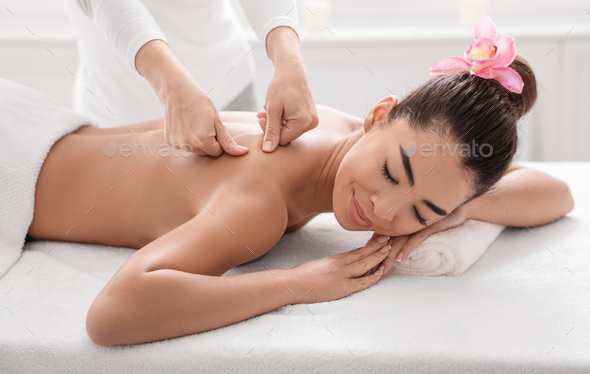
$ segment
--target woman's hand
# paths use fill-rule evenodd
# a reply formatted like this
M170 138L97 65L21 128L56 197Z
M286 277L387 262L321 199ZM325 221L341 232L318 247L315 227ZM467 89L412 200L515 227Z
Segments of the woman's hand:
M295 295L304 294L298 301L302 303L310 303L330 301L336 300L369 287L377 282L381 277L383 266L373 274L363 276L366 272L387 257L390 247L386 240L379 242L375 239L379 236L375 233L364 247L351 250L347 252L306 262L288 270L291 273L289 277L296 283Z
M234 141L221 121L218 113L211 99L195 81L188 70L178 61L171 51L167 43L162 40L156 39L148 42L141 47L136 55L135 63L137 71L148 80L163 105L165 113L165 141L174 148L186 150L188 144L191 151L200 155L220 156L224 151L233 156L239 156L248 152L248 148L239 145Z
M447 216L431 225L413 234L394 237L391 242L392 248L387 258L384 259L382 263L376 265L366 274L370 274L377 270L379 266L384 265L384 270L383 274L387 274L396 261L401 261L408 257L411 252L428 237L435 233L459 226L467 219L467 214L468 210L466 205L462 205L456 209Z

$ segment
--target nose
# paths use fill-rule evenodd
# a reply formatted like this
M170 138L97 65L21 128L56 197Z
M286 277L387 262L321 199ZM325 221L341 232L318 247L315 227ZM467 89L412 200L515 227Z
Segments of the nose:
M391 198L385 198L381 197L378 193L372 193L369 198L371 202L374 215L378 218L385 221L390 221L394 219L395 213L395 205Z

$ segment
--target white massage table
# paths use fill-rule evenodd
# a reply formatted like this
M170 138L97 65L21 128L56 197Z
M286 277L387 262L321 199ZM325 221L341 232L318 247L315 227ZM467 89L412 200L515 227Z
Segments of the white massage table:
M133 253L133 249L50 241L28 241L20 259L0 280L0 373L128 373L132 372L219 373L391 373L590 373L590 247L588 243L590 224L590 162L580 163L520 163L539 169L566 181L574 195L575 209L563 219L547 226L526 228L506 228L479 260L460 277L387 276L368 289L333 302L286 306L242 322L212 331L164 341L128 346L100 347L91 342L85 331L85 314L94 298L124 261ZM280 268L289 268L306 261L346 251L353 245L362 246L371 234L348 232L341 228L331 214L322 214L297 232L285 235L273 249L257 260L230 270L226 275Z

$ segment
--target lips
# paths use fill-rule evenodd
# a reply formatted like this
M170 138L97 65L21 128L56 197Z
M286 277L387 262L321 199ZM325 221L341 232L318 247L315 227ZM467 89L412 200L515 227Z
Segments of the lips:
M350 204L350 212L351 220L357 225L364 228L374 226L370 219L368 219L359 204L356 198L354 191L353 192Z

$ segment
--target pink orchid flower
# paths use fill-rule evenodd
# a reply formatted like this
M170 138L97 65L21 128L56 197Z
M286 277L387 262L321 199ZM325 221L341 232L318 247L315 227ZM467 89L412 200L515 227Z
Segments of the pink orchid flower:
M431 75L435 75L459 69L463 69L470 70L471 74L487 79L496 79L505 87L515 93L522 93L524 82L518 73L513 69L507 66L515 59L516 54L515 39L509 36L504 36L496 40L496 30L494 22L485 14L477 23L475 29L475 37L468 50L464 52L464 59L459 57L450 57L444 58L439 61L430 68Z

